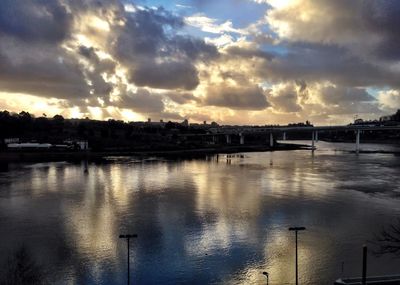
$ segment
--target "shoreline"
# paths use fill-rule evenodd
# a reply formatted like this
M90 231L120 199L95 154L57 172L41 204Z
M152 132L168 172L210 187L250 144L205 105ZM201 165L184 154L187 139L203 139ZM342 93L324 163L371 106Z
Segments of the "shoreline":
M215 154L228 154L244 152L256 152L279 151L302 150L310 149L308 145L300 144L290 144L278 143L274 148L264 145L257 145L239 146L241 145L190 149L160 150L116 151L103 151L99 152L89 151L71 151L67 152L53 151L43 151L39 150L35 151L4 151L0 152L0 163L25 162L39 162L62 161L102 160L107 157L112 156L126 156L147 157L151 156L162 157L188 158L193 157L198 157Z
M141 150L123 151L119 150L99 151L60 151L38 150L0 151L0 163L42 162L59 162L61 161L76 162L85 160L90 161L104 161L108 157L137 157L141 158L156 157L172 159L189 158L201 158L208 155L221 154L230 154L248 152L292 151L293 150L311 150L311 146L306 144L284 143L278 142L272 148L267 145L245 145L219 146L190 149L158 150ZM359 153L373 154L378 153L400 155L400 151L378 151L360 150ZM355 153L355 151L349 150L350 153Z

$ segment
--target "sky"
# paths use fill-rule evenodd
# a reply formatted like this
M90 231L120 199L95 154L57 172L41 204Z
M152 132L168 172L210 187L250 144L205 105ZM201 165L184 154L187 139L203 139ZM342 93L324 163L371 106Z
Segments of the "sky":
M1 0L0 5L0 109L14 112L27 111L37 116L60 114L67 118L116 119L130 121L152 120L202 122L216 121L221 124L237 124L260 125L310 121L316 125L346 124L357 118L372 119L394 113L400 106L400 1L394 0L156 0Z

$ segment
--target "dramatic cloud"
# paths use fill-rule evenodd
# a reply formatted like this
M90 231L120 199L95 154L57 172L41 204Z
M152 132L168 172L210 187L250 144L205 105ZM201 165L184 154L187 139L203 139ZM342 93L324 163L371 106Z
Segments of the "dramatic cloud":
M145 1L147 6L140 6L137 1L107 0L2 0L0 4L0 108L16 108L19 103L24 97L35 112L42 108L49 108L66 116L105 118L114 116L119 119L138 120L148 117L181 120L186 117L196 121L216 121L223 123L267 124L310 120L314 123L345 123L351 121L355 114L369 119L395 111L399 107L400 71L400 2L395 0L253 0L189 1L187 7L171 2Z
M261 88L257 86L241 87L221 85L216 86L210 86L207 91L207 95L204 102L207 105L232 108L232 109L251 110L261 110L267 108L269 105L266 99L264 92Z
M191 102L195 102L199 103L201 100L201 99L196 97L192 94L183 92L183 93L173 91L163 94L165 95L171 100L179 104L185 104Z
M352 54L345 49L335 46L331 46L316 44L308 44L300 43L298 44L290 44L286 46L289 50L285 55L277 55L270 61L266 60L257 64L257 71L260 77L268 78L272 80L280 81L289 79L294 80L303 79L307 81L328 81L347 86L375 86L398 85L398 73L375 63L366 61Z
M334 44L348 48L361 54L368 52L374 53L380 57L385 58L399 59L400 53L398 50L400 33L397 28L400 23L398 15L400 11L400 2L393 0L356 0L352 1L338 0L299 0L284 1L285 5L279 4L279 1L272 0L268 1L274 8L270 10L267 15L267 21L273 30L282 38L292 41L330 44Z
M297 112L303 109L299 104L298 92L293 84L279 84L272 89L268 98L275 110L282 112L286 112L288 113Z
M329 104L335 105L344 104L352 102L356 103L359 102L368 102L377 100L364 89L356 88L348 88L328 86L321 89L321 93L320 98L324 103Z
M90 89L84 79L82 71L75 59L58 47L37 45L32 43L28 46L5 36L0 39L0 81L1 91L26 93L45 97L68 98L80 97L84 94L89 94Z
M176 89L192 90L196 88L199 83L199 81L196 68L189 62L184 62L173 60L160 63L147 61L139 63L135 68L131 70L129 79L138 86L145 86L162 89Z
M138 89L136 93L130 93L122 97L120 102L116 105L123 108L128 108L140 113L144 113L148 114L155 113L161 113L164 109L164 104L161 96L155 94L151 94L148 90L142 89Z
M400 59L400 30L397 28L400 24L400 20L399 16L400 10L400 4L398 1L390 0L377 1L369 0L365 2L364 17L367 28L376 34L379 39L379 44L375 48L375 54L382 58L398 60Z
M399 90L388 90L384 91L381 91L379 94L379 101L382 106L389 111L393 112L394 111L398 109L400 109L400 94Z
M208 45L202 40L197 39L187 36L177 35L175 31L183 27L184 24L182 19L169 13L163 9L160 8L156 10L150 9L141 9L127 15L126 21L124 26L120 28L119 34L115 48L117 56L129 69L129 80L138 86L144 86L162 89L177 89L192 90L196 88L199 83L198 74L195 64L195 60L209 60L217 55L217 51L215 47Z
M58 1L35 1L13 0L2 0L0 5L0 35L6 35L17 38L25 42L41 42L52 43L59 42L67 37L71 28L72 16L67 11L66 7Z

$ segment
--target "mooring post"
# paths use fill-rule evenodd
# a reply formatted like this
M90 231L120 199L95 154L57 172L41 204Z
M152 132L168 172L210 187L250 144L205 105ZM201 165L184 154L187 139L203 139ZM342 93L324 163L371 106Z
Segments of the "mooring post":
M286 141L286 132L283 132L283 141Z
M243 145L244 145L244 136L241 132L239 135L240 135L240 144Z
M269 139L269 142L271 149L274 145L274 141L273 134L271 131Z
M316 150L315 149L315 133L313 130L312 135L312 151Z
M359 153L360 147L360 131L358 128L356 131L356 153Z

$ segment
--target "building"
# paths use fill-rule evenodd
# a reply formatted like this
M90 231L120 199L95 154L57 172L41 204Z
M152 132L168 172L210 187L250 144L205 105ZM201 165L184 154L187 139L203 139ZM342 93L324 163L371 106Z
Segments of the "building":
M392 116L390 115L386 115L388 116L383 116L379 118L380 123L381 122L390 121L392 120Z

